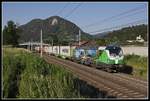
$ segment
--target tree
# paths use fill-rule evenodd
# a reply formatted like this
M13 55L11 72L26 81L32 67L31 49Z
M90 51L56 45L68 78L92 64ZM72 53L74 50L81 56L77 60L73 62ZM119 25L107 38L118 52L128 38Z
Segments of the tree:
M12 21L8 21L7 24L8 25L4 27L3 32L3 44L6 45L10 45L17 46L18 45L18 41L19 37L18 32L22 31L19 29L18 28L14 22Z

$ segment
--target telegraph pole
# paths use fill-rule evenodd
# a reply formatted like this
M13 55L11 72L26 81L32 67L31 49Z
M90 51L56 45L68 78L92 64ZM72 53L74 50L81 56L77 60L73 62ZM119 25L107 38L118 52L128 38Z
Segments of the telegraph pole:
M30 41L27 43L29 43L28 48L30 51Z
M79 47L81 43L80 44L81 38L81 31L79 29Z
M42 42L42 28L41 30L41 52L40 56L42 57L42 47L43 49Z
M31 48L31 52L33 49L32 42L32 38L31 40L31 44L30 42Z
M52 41L52 45L51 43L52 47L52 54L53 52L53 38Z

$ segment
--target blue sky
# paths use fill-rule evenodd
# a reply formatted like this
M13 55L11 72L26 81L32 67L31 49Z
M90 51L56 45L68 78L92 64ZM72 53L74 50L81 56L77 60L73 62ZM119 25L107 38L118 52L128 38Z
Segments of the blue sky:
M66 19L74 23L80 27L83 31L88 32L94 32L90 34L96 34L95 30L96 31L102 32L104 28L105 29L111 30L112 27L118 26L142 20L144 20L138 23L148 23L148 21L143 19L148 19L148 3L146 2L3 2L2 5L2 28L6 25L8 20L13 20L13 21L22 25L27 23L33 19L37 18L44 19L56 15L63 17L67 16L69 14L71 15L65 18ZM74 12L70 13L76 7L78 8L74 10ZM64 8L64 9L60 14L60 11ZM90 26L86 26L90 24L94 24Z

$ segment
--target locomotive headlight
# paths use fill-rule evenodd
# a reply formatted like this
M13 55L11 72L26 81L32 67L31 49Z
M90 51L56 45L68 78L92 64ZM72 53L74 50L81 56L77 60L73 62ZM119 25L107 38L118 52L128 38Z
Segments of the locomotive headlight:
M118 59L116 59L115 62L115 64L118 64Z

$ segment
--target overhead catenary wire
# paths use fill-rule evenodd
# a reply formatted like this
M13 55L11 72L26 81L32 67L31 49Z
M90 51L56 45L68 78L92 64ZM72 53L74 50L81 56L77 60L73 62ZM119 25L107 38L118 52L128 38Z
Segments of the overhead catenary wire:
M59 10L56 14L57 16L58 14L61 15L62 13L65 9L65 7L66 9L69 4L70 3L68 3L66 3L63 8Z
M147 19L143 19L139 20L125 24L120 25L108 28L106 28L94 31L90 32L87 33L93 33L97 34L103 31L110 30L115 28L119 28L131 25L132 24L136 24L141 23L145 21L147 21Z
M76 5L76 7L71 10L67 15L62 18L65 19L70 16L71 16L71 13L72 15L75 11L76 10L84 3L78 3L80 4ZM69 4L66 4L60 12L62 13L65 9L65 7L66 9L68 5L72 3L67 3ZM62 21L61 19L60 24L64 23L63 19Z
M81 3L79 4L68 13L64 18L66 18L72 15L75 11L76 10L83 4Z
M115 20L111 20L113 21L117 20L118 21L124 18L125 19L130 17L131 16L143 13L144 10L143 10L130 14L127 15L116 19ZM106 24L106 23L105 22L105 24ZM103 25L104 25L104 24L103 23Z
M123 18L127 18L131 16L133 16L137 14L143 13L144 11L145 10L140 10L142 11L135 12L131 14L126 15L122 17L120 17L114 20L118 20L117 21ZM113 19L112 21L114 21Z
M80 3L74 7L67 15L63 17L65 19L73 14L83 3ZM60 24L64 23L63 19L62 21L61 19ZM72 25L72 27L73 27L73 26Z
M90 32L88 33L93 33L107 30L117 28L128 26L131 24L136 24L146 21L148 19L141 19L143 20L139 20L129 23L120 25L112 27L102 29L95 31Z
M85 28L87 28L93 26L95 26L100 23L104 23L111 20L115 18L117 18L123 15L125 15L129 13L134 12L138 10L143 9L143 5L141 6L139 6L135 8L128 10L124 12L120 13L116 15L114 15L110 17L104 19L91 24L85 25L86 26L82 26L80 27L84 29Z

